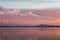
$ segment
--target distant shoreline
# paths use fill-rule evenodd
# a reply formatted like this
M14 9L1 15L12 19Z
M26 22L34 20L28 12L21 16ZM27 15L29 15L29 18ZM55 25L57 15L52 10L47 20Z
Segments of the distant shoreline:
M0 27L1 28L17 28L21 29L19 28L24 29L58 29L56 28L60 29L60 27Z

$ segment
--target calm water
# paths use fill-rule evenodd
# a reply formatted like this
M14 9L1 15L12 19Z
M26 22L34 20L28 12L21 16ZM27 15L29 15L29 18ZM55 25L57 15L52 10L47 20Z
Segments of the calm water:
M0 40L60 40L60 28L31 28L33 27L29 28L22 28L14 27L16 28L12 27L14 28L0 28Z

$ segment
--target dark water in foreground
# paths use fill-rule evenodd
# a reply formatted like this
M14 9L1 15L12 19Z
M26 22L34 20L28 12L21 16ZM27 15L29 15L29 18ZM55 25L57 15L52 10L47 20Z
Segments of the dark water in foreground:
M0 40L60 40L60 28L20 28L16 27L18 28L0 28Z

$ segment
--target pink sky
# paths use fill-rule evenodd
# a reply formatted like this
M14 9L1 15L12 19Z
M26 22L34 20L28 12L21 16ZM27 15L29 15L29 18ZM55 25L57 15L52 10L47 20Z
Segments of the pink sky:
M60 9L44 9L42 10L40 9L41 10L37 9L39 10L34 9L30 10L32 9L23 9L25 10L17 9L13 9L11 10L7 8L0 8L0 25L37 25L42 24L55 25L60 25Z

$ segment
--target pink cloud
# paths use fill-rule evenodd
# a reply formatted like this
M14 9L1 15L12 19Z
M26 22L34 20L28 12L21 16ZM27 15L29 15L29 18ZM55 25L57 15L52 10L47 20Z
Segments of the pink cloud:
M4 11L8 10L8 8L0 7L0 10L4 10Z
M17 9L13 9L13 12L18 13L21 11Z
M14 14L14 12L9 10L10 11L5 12L8 14Z
M20 14L20 16L27 16L24 14Z
M16 9L12 9L14 10L10 10L6 11L7 14L11 14L12 16L12 14L16 15L20 15L17 13L20 13L20 10Z
M37 17L41 17L40 16L31 12L28 12L29 15Z
M4 13L5 12L0 12L0 15L3 15Z
M21 16L27 16L30 17L28 16L40 17L40 16L31 12L27 12L23 14L18 14Z
M0 19L0 23L7 23L10 22L6 19Z

